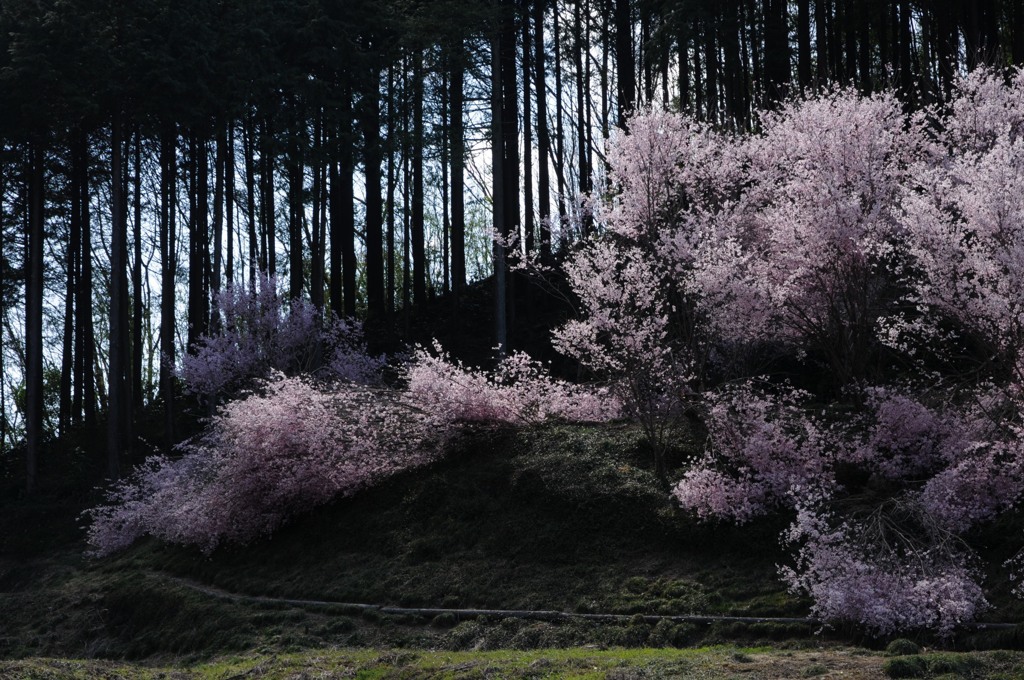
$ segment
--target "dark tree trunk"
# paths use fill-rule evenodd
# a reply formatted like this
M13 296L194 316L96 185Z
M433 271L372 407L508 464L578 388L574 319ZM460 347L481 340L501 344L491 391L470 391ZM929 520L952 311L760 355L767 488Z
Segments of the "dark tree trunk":
M264 118L262 127L260 144L261 184L261 236L260 251L261 269L271 278L276 278L276 223L274 165L274 152L273 129L269 116Z
M441 85L440 92L441 104L440 109L441 119L440 151L442 203L442 252L441 256L442 270L442 278L441 291L446 294L450 291L450 181L449 177L450 151L450 117L448 75L447 68L441 72Z
M356 310L357 287L355 241L354 190L353 182L355 158L353 153L354 139L350 138L343 139L340 163L340 183L338 189L338 198L340 214L337 224L338 230L337 234L340 242L343 311L345 317L355 318ZM343 119L346 123L346 130L352 130L352 92L346 88L343 98Z
M871 93L873 89L873 83L871 71L871 26L868 8L860 5L857 9L859 35L858 40L858 67L861 90L866 93Z
M633 49L631 0L615 0L614 12L615 16L615 21L617 69L617 88L619 119L619 125L624 126L627 117L635 107L635 62Z
M110 284L108 400L107 443L107 475L111 480L120 477L121 459L125 452L129 402L127 393L126 376L128 364L127 263L127 233L125 199L121 178L123 171L123 132L120 112L115 110L111 141L111 238L110 259L111 273Z
M1011 0L1010 5L1010 15L1012 37L1011 38L1011 52L1013 64L1017 66L1024 65L1024 0Z
M290 147L288 156L289 218L289 299L295 300L302 297L304 278L303 228L304 216L304 176L303 139L305 132L297 103L293 103L292 118L292 128L290 132Z
M169 124L163 132L161 140L161 212L160 239L161 261L161 323L160 342L161 348L160 379L161 391L164 407L164 453L169 454L174 444L175 406L175 283L177 264L175 252L177 239L176 230L177 168L176 132L173 124Z
M378 342L386 341L383 324L385 316L384 275L382 232L381 164L382 156L380 128L379 72L374 67L368 74L367 87L363 94L361 123L364 140L364 169L366 200L365 225L367 311L367 323L371 331L371 340Z
M227 125L226 136L225 181L225 228L227 235L227 248L225 260L224 278L227 286L233 286L235 273L234 264L235 255L234 250L235 218L235 153L234 120Z
M530 82L533 75L531 71L531 38L529 14L524 11L522 18L522 51L523 113L523 168L524 220L525 251L529 256L534 253L535 247L533 191L532 142L532 107Z
M726 89L726 101L728 109L728 121L733 129L742 129L745 116L746 103L742 75L739 37L740 33L739 14L739 2L731 1L725 5L723 21L720 34L722 38L725 66L724 73Z
M786 96L789 79L789 63L786 0L763 0L766 91L766 105L773 106Z
M211 320L212 328L216 331L219 326L220 316L216 305L221 288L221 275L224 267L223 256L224 224L224 203L226 196L225 179L227 160L227 136L226 125L218 124L216 128L215 139L214 186L213 213L213 241L212 246L213 264L210 281L211 297ZM228 232L228 241L230 242L230 232Z
M491 68L492 162L492 183L493 205L492 221L494 233L503 237L507 232L505 203L506 195L506 188L503 175L505 170L503 120L503 73L501 56L503 37L499 30L492 40ZM493 243L495 344L499 357L503 357L507 350L506 267L505 247L502 239L494 239Z
M691 99L689 45L689 31L684 27L681 31L678 37L679 97L680 107L683 112L693 113L691 106Z
M132 422L141 416L144 404L143 379L143 357L145 350L143 343L143 326L144 320L142 261L142 177L142 144L141 131L136 130L133 159L133 197L134 201L133 222L132 303L133 301L131 332L131 357L132 363L131 376Z
M798 78L800 86L802 91L806 91L811 84L811 46L810 23L810 0L798 0L797 7Z
M816 71L817 85L821 86L829 81L829 58L828 29L829 19L827 7L827 0L814 0L815 6Z
M323 118L319 109L316 114L313 139L314 148L311 157L311 168L313 172L312 197L313 204L311 245L310 290L310 301L318 311L318 319L322 318L324 303L324 272L325 218L326 208L325 204L324 169L321 159L323 154L324 140Z
M386 97L388 108L386 119L387 157L387 180L384 211L386 217L385 222L386 234L385 253L386 271L385 294L386 306L385 311L389 325L393 325L396 300L396 273L395 269L396 255L395 233L396 229L396 205L395 196L398 180L398 165L404 162L404 144L396 133L396 124L404 125L404 97L402 105L396 105L395 69L392 65L388 70L388 79Z
M97 390L95 338L93 314L93 274L91 216L91 196L89 176L90 164L90 156L87 135L81 131L76 143L78 148L77 189L80 193L81 221L81 277L78 290L78 327L83 337L81 354L83 365L83 409L84 423L91 428L97 424L98 400Z
M28 153L28 237L27 258L25 264L26 290L26 366L25 370L26 392L25 428L26 446L26 491L30 494L34 493L37 485L38 462L41 455L44 419L43 348L42 325L44 286L45 175L44 171L45 155L42 141L36 140L30 145Z
M556 116L555 151L555 164L557 176L557 189L559 213L559 221L563 228L563 235L567 217L565 201L567 181L566 176L564 114L562 74L563 70L562 47L562 38L560 28L560 14L558 4L554 3L553 11L554 63ZM629 77L632 83L633 76L631 70ZM623 110L620 109L620 118Z
M579 192L581 196L591 190L591 174L588 139L588 115L590 103L587 91L587 80L584 67L584 54L589 48L589 41L584 28L583 15L583 0L576 0L574 16L574 35L575 43L574 56L576 76L577 126L577 143ZM589 226L584 219L583 230L585 236ZM508 124L508 114L514 112L506 110L506 118L504 122ZM519 197L517 191L511 196ZM518 176L518 162L515 172Z
M515 22L514 3L509 2L502 19L500 46L500 95L502 99L501 123L504 164L502 175L504 191L504 219L502 236L507 240L520 236L520 170L518 108L518 71L516 55L517 32ZM514 326L515 314L515 277L505 276L506 329ZM506 273L513 253L505 252L506 263L502 270L503 277Z
M549 169L550 139L547 117L547 97L544 40L544 0L534 0L534 62L537 117L539 212L540 226L540 252L542 260L549 261L551 256L551 214Z
M257 271L263 271L260 265L257 229L256 200L255 139L256 127L254 117L250 114L246 119L243 131L243 148L245 169L246 198L248 245L248 269L250 290L255 292L257 285Z
M412 195L411 240L413 267L412 278L413 300L417 308L426 304L426 269L424 207L424 165L423 150L425 142L424 137L423 103L424 91L423 85L424 75L421 51L413 55L412 84L413 105L412 120L413 129L412 140Z
M914 86L914 67L912 61L912 39L909 0L899 0L899 78L901 92L909 107L916 101Z
M450 100L451 112L451 170L452 216L451 249L452 284L456 301L460 300L466 281L465 247L464 166L464 126L463 122L464 106L464 67L462 46L460 42L454 49L451 58Z
M80 206L80 198L74 184L75 180L72 159L71 187L69 222L69 236L65 253L66 281L64 315L62 362L59 402L59 433L61 437L67 436L70 424L78 422L79 413L74 410L75 402L72 395L72 387L75 383L74 394L79 394L80 390L76 383L80 379L75 372L78 346L77 338L81 335L76 330L74 302L79 271L81 221ZM2 229L3 209L0 203L0 240L2 240ZM3 183L0 177L0 202L3 197ZM0 267L2 267L2 253L0 253ZM0 436L0 448L4 440ZM81 403L79 398L77 405L80 409ZM2 280L0 280L0 290L2 290ZM0 370L0 376L4 375Z
M940 2L935 4L935 43L940 89L942 95L948 98L952 91L953 81L955 74L955 62L954 45L951 38L955 33L955 26L951 8ZM969 49L969 55L973 52Z
M209 251L208 244L208 165L206 143L193 132L190 138L190 167L191 185L190 197L189 235L188 320L188 351L194 351L199 338L207 333L209 317L208 286Z
M711 16L704 23L704 57L706 77L706 119L713 124L717 124L719 120L719 110L718 103L719 97L718 74L718 51L716 31L717 16Z

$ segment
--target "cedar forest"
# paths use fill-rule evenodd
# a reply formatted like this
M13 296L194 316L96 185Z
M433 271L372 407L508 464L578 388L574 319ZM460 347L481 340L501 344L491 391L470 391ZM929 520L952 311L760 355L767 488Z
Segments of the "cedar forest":
M7 489L27 500L69 474L107 490L86 514L88 555L104 559L149 536L204 552L263 539L301 515L438 462L469 429L627 422L643 433L645 464L677 513L701 521L744 525L768 514L784 518L782 581L807 599L812 617L881 637L922 629L946 639L990 609L984 579L992 566L1012 578L1024 573L1024 556L988 566L971 541L978 529L1018 510L1024 491L1024 70L1024 3L1020 0L726 0L215 0L0 0L0 467ZM67 463L71 442L93 439L88 465ZM681 454L682 433L699 434L701 447ZM1024 547L1024 535L1006 535L1012 552Z

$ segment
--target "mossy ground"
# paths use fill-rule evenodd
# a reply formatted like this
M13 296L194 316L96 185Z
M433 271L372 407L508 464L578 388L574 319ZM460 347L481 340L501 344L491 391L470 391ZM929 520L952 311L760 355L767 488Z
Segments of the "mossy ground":
M15 659L0 668L5 677L75 677L143 677L157 677L172 666L185 669L163 677L233 677L202 663L226 654L255 655L216 663L256 664L269 669L264 677L303 677L299 669L326 659L339 677L436 677L421 664L462 658L435 672L443 677L665 677L672 662L692 669L743 663L720 650L705 651L707 664L679 650L656 653L642 648L690 648L706 644L771 644L776 651L764 658L807 658L786 672L829 675L837 650L810 662L816 646L831 643L808 626L776 624L649 624L641 621L549 623L509 619L460 621L448 615L431 620L280 603L253 603L213 597L188 585L194 583L242 594L416 607L532 609L631 614L699 614L807 616L808 603L786 592L776 566L787 559L776 539L787 518L779 517L740 527L697 523L673 507L666 487L653 474L638 431L632 426L551 426L527 430L481 431L469 434L445 460L301 517L273 537L247 546L227 546L209 555L148 540L111 559L87 560L77 514L97 497L87 491L57 490L32 501L8 502L0 510L0 658ZM104 666L85 659L145 660L145 666ZM674 453L678 464L700 447L693 440ZM884 661L880 656L869 671L879 678ZM595 675L588 670L588 653L598 660ZM446 650L399 652L384 654L379 649ZM83 662L42 661L59 656Z

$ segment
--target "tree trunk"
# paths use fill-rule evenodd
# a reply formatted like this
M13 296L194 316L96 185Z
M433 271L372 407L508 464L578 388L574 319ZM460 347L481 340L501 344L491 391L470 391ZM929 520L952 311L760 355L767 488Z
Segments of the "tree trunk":
M492 39L491 89L492 143L492 187L493 201L492 226L494 234L504 236L507 231L506 222L504 169L505 171L503 121L503 77L501 60L502 42L502 35L499 30ZM505 249L502 239L495 238L493 244L495 344L499 357L503 357L507 349L506 300L506 266Z
M221 275L224 267L223 256L224 222L224 202L226 198L225 179L227 160L227 133L225 124L217 123L215 137L214 196L213 203L213 263L210 284L212 294L211 311L211 320L212 328L216 331L219 326L220 316L216 305L221 288ZM230 230L227 238L230 243Z
M108 403L107 442L107 475L111 480L120 477L121 460L127 442L125 436L128 417L128 400L126 378L128 361L127 270L127 229L124 206L125 197L121 180L123 169L123 135L120 111L115 111L112 129L111 148L111 252L110 258L111 274L110 281Z
M208 242L208 166L206 142L194 132L190 135L190 172L191 178L189 232L190 241L189 250L190 255L188 285L188 351L193 352L200 337L207 333L209 317L208 286L209 253Z
M719 121L719 110L718 103L719 97L718 74L718 50L716 34L717 15L706 19L704 26L704 57L706 77L706 121L716 125Z
M450 194L449 166L450 162L450 116L448 74L447 67L441 73L440 109L441 117L440 160L442 176L441 180L442 200L442 252L441 256L442 270L442 277L441 292L447 294L450 290Z
M313 209L312 213L310 282L309 287L311 304L316 308L318 320L322 318L324 303L324 219L325 208L323 198L324 192L323 164L321 160L323 153L323 120L321 112L318 108L315 114L312 155L310 164L313 174L312 193ZM318 360L313 365L320 365Z
M388 105L388 114L386 118L387 154L387 181L385 202L386 228L385 260L387 264L385 290L385 311L389 325L393 324L396 300L396 277L395 268L396 256L395 233L396 222L395 195L398 179L396 165L401 162L401 155L404 151L404 144L397 141L399 136L395 132L396 123L401 123L403 107L396 105L395 82L395 68L391 65L388 69L388 80L386 98Z
M582 15L583 9L583 0L578 0L574 3L573 26L573 34L574 42L573 57L575 74L576 96L577 147L578 165L578 191L581 197L589 191L590 172L589 163L589 152L587 141L586 125L589 103L586 93L584 65L584 52L589 49L588 39L584 32L584 27Z
M503 206L505 215L502 235L507 241L520 236L520 159L519 150L517 66L516 53L517 35L515 23L515 4L510 1L502 17L500 45L500 94L502 102L501 122L504 164L502 171L504 194ZM515 278L506 274L513 253L505 252L505 264L501 271L505 281L506 329L515 326Z
M264 271L260 265L257 230L256 197L255 143L256 127L254 116L250 113L245 122L243 132L243 147L245 170L248 247L248 259L249 281L250 290L255 292L257 284L257 271Z
M62 438L67 436L70 424L78 422L78 414L74 409L74 401L72 395L72 385L75 384L74 392L79 395L78 376L75 372L78 345L74 311L75 307L74 302L79 274L80 238L81 229L80 198L75 188L74 161L72 161L71 188L69 222L69 236L65 253L66 279L64 315L62 364L59 401L59 433ZM2 226L3 210L0 203L0 241L3 234ZM0 178L0 202L3 196L2 178ZM0 268L2 265L2 252L0 252ZM2 279L0 279L0 290L2 290ZM4 439L0 436L0 447ZM4 374L0 370L0 380ZM80 410L81 404L79 399L78 404Z
M617 88L619 123L619 127L625 127L627 117L633 111L635 104L635 64L633 46L631 0L615 0L614 13L617 74Z
M542 260L549 261L551 257L551 212L549 166L550 144L547 116L547 97L544 40L544 0L534 0L534 63L537 118L539 215L540 223L540 253Z
M274 159L273 130L269 116L265 116L262 127L260 143L261 183L261 240L260 249L261 269L271 278L276 278L276 224L274 183Z
M82 358L83 364L83 412L85 426L94 427L97 423L98 399L96 369L96 350L93 313L93 263L91 221L91 195L89 179L90 153L86 134L82 131L77 141L79 155L77 187L81 194L81 227L82 231L81 252L81 266L82 276L79 282L78 323L83 336Z
M302 147L305 133L297 103L293 101L292 114L292 128L290 132L290 147L288 157L289 207L289 299L296 300L302 297L304 278L303 235L304 209L304 161Z
M912 107L916 99L914 88L914 72L911 55L912 51L911 39L912 41L910 14L910 4L908 0L899 0L899 77L901 93L908 106Z
M342 274L342 293L344 316L354 319L356 314L356 299L357 287L355 245L354 191L353 181L355 160L353 152L354 139L348 137L342 141L342 150L340 164L340 181L338 197L340 213L339 220L337 224L340 243ZM352 130L352 91L346 88L343 98L343 119L346 123L346 130Z
M26 366L25 370L26 392L25 428L26 446L26 491L30 494L35 492L37 484L38 462L41 454L44 420L43 347L42 324L44 288L44 257L45 155L42 142L36 139L29 147L28 170L28 236L27 259L25 263L26 289Z
M811 47L810 24L810 0L798 0L797 5L798 78L800 87L802 92L806 92L811 84Z
M169 455L174 444L175 418L175 382L174 378L175 360L175 282L177 266L176 257L176 213L177 183L176 132L173 122L164 129L161 140L161 212L160 239L161 261L161 320L160 343L161 348L160 381L164 410L164 453Z
M142 144L141 131L136 129L133 159L133 197L134 201L133 228L132 299L133 305L131 330L132 328L131 353L132 364L131 375L132 379L130 392L132 400L131 409L132 414L131 421L135 421L141 416L144 404L143 379L143 356L145 352L143 342L144 307L143 302L142 249L142 230L141 226L142 216Z
M367 324L371 331L370 341L377 343L385 341L384 271L382 233L381 165L382 157L380 129L379 73L376 68L371 68L368 74L367 87L363 94L361 123L364 139L364 171L366 200L365 227L367 310Z
M423 69L423 55L418 50L413 56L412 76L413 80L413 96L412 175L412 200L411 241L413 265L413 299L416 306L422 308L426 302L426 288L427 272L425 246L424 203L424 169L423 148L425 143L424 136L424 124L423 103L424 93L423 82L425 75Z
M464 74L463 49L461 43L457 43L451 57L450 101L451 111L451 185L452 217L451 250L452 285L457 305L461 297L466 283L465 248L464 167L464 126L463 122L464 108Z
M234 285L234 262L235 256L234 249L235 219L235 161L234 120L227 124L226 135L225 180L225 228L227 235L227 247L224 274L226 285L230 287Z
M567 181L566 175L564 113L562 75L563 70L562 47L562 40L560 28L560 13L557 1L553 8L554 63L556 116L555 153L555 160L559 214L559 221L562 235L564 234L567 215L565 201ZM633 82L630 74L630 82Z
M533 191L532 142L532 108L530 83L532 74L531 69L531 38L529 14L525 10L521 16L522 26L522 45L523 121L523 157L524 231L524 243L526 255L533 255L535 247Z

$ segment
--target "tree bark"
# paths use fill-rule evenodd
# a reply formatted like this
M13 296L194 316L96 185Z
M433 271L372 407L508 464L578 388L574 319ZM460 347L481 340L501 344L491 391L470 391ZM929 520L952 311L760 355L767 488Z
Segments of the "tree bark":
M426 301L426 286L427 274L425 244L424 203L424 116L423 103L424 93L423 82L425 75L423 69L423 54L418 51L413 54L412 76L413 80L412 151L412 201L411 240L413 267L412 278L413 300L415 305L422 308Z
M534 0L534 62L537 128L538 160L538 187L540 231L540 253L542 260L549 261L551 257L551 209L549 168L550 140L547 116L547 95L544 40L545 0Z
M455 44L451 58L450 98L451 114L451 199L452 203L451 262L452 287L457 305L464 290L466 280L465 247L464 166L464 125L463 121L464 109L464 60L462 43Z
M160 222L161 278L161 320L160 343L161 350L160 377L161 392L164 409L164 437L163 446L165 455L170 453L175 442L175 382L174 378L175 360L175 281L177 268L176 255L176 212L177 184L176 131L173 123L166 125L161 138L161 213Z
M498 30L492 39L491 70L491 106L492 128L491 132L492 160L492 189L493 199L492 226L494 234L503 236L507 233L505 203L505 195L506 187L503 175L505 171L503 121L503 76L501 59L502 43L502 34ZM506 260L503 240L496 238L493 243L494 295L494 320L495 344L499 357L503 357L507 351L506 286Z
M365 227L367 310L367 324L371 332L371 341L375 343L385 342L384 268L382 242L382 225L381 166L382 156L380 130L379 72L374 66L367 74L367 86L363 93L361 123L364 140L364 171L366 200Z
M120 111L115 111L111 139L111 251L110 259L111 273L110 281L108 401L107 440L107 477L114 480L120 476L121 460L127 442L125 436L128 417L128 400L126 378L128 360L127 275L127 228L123 203L125 199L121 178L123 170L123 131Z
M143 379L143 357L145 350L143 343L143 328L144 320L142 261L142 153L143 149L142 144L141 131L136 129L133 159L133 197L134 201L133 224L132 299L131 348L131 421L137 420L141 415L144 404Z
M302 297L304 279L303 227L304 217L304 174L305 162L303 156L303 139L305 132L297 102L292 103L292 123L290 133L290 147L288 157L289 207L289 299L296 300Z
M93 313L93 264L91 218L91 195L89 178L90 156L87 134L81 131L76 142L79 160L76 175L78 175L77 188L80 194L82 240L81 245L81 280L79 281L78 318L79 329L83 336L82 344L83 380L83 406L84 422L86 426L93 427L97 424L98 398L97 389L96 350Z
M25 289L26 299L26 351L25 355L26 405L25 435L26 439L26 493L33 494L37 488L38 462L41 455L44 422L42 321L44 289L45 169L45 155L42 141L37 139L30 144L28 152L28 245L25 265L26 285Z
M633 110L635 106L635 63L633 45L631 0L615 0L614 12L617 76L618 120L619 127L625 127L627 117Z
M810 0L798 0L797 7L798 81L802 92L806 92L811 84L811 47L810 24Z

